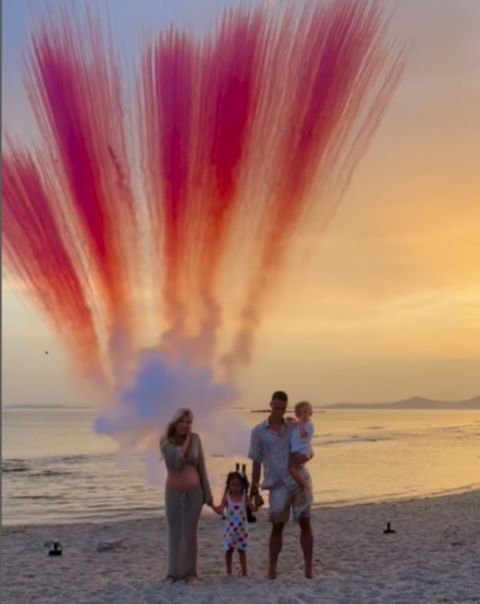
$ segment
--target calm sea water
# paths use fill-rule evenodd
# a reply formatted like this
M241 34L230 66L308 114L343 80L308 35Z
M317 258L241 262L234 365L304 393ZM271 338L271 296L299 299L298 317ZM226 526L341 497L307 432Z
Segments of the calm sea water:
M4 409L2 416L3 448L2 452L3 524L47 523L115 520L159 515L163 513L162 467L158 454L137 453L129 459L118 458L112 440L93 434L94 413L90 410ZM315 458L308 464L313 478L315 503L333 505L417 497L480 487L480 413L473 411L329 411L314 414L316 433L314 444ZM229 459L216 456L207 460L208 468L218 492L226 472L237 462L247 462L241 458ZM262 414L236 410L252 427L263 418Z

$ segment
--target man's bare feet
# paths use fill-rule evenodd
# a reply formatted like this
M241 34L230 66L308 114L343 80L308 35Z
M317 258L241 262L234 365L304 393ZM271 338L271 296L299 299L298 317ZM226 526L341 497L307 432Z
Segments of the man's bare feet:
M200 581L197 577L193 576L191 577L190 577L186 580L186 584L189 586L195 586L199 584L200 582Z

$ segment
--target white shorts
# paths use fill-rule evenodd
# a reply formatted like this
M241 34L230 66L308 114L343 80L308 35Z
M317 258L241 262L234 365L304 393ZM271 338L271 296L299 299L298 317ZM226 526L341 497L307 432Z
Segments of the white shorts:
M292 508L294 518L297 522L301 518L309 518L311 515L311 506L313 502L313 497L311 489L308 493L303 493L298 485L294 490L289 489L286 485L281 485L270 490L269 495L269 521L275 524L288 522L290 512L290 508ZM311 481L308 472L305 472L305 478L311 486Z

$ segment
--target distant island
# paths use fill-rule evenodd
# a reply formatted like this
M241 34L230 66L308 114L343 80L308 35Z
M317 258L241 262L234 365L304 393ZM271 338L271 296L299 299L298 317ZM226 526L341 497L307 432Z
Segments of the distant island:
M408 410L476 410L480 411L480 395L470 399L461 401L439 401L416 396L411 398L394 402L364 403L354 403L344 402L322 406L318 409L349 409L358 410L362 409L401 410L403 409Z
M333 404L313 406L316 413L323 413L329 410L341 409L360 410L428 410L471 410L480 411L480 395L470 399L461 401L439 401L418 396L394 402L374 402L360 403L342 402ZM54 404L47 405L37 404L11 404L3 407L4 410L10 409L25 410L93 410L96 408L87 406ZM270 413L270 408L249 409L250 413ZM249 410L241 407L232 407L233 410Z

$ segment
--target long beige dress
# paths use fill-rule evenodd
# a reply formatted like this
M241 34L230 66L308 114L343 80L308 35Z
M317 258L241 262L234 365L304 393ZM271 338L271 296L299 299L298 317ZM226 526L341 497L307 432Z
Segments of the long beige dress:
M186 463L195 466L198 472L200 483L195 489L185 490L179 490L165 489L165 502L168 530L168 567L167 578L175 580L186 579L197 576L197 534L200 515L203 504L212 505L212 496L206 470L204 456L201 441L198 434L193 433L188 457L183 458L180 447L170 440L163 444L162 451L166 466L171 471L180 471Z

